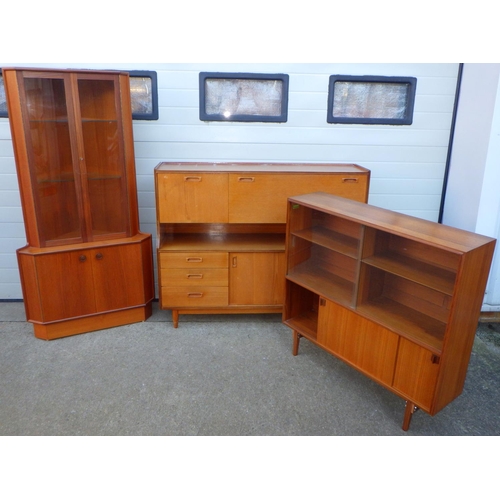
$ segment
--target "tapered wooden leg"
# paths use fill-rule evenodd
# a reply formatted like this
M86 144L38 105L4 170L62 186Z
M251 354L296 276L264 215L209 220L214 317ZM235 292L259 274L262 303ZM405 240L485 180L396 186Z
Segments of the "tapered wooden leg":
M174 329L178 327L179 317L179 311L177 310L172 310L172 317Z
M293 331L293 342L292 353L295 357L298 353L299 343L301 336L297 331Z
M408 430L410 425L412 416L414 412L418 409L411 401L407 401L406 404L405 411L402 428L405 432L406 431Z

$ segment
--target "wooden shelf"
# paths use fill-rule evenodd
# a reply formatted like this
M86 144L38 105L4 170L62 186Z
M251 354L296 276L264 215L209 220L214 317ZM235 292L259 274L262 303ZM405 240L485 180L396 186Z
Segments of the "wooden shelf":
M456 273L446 269L393 253L373 256L363 259L364 263L407 279L423 285L451 296L453 293L456 277Z
M356 311L367 318L376 322L423 347L428 349L437 355L441 355L446 324L430 317L392 300L383 297L372 301L357 305Z
M347 306L352 306L354 291L354 283L344 279L336 275L324 271L310 262L306 262L294 267L286 276L287 279L312 291L321 291L320 294L331 300L333 300Z
M323 227L318 226L311 228L307 228L297 231L293 231L291 234L295 236L332 250L354 258L358 257L359 240L356 239L341 233L330 230Z
M307 311L302 314L284 321L284 323L292 329L299 332L302 335L315 341L317 337L318 319L317 311Z

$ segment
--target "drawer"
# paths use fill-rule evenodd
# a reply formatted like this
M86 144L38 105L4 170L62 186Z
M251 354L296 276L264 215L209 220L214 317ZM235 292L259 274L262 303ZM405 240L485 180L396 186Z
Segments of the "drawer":
M189 268L193 269L200 268L228 268L228 252L195 252L160 252L160 268Z
M180 287L162 287L161 305L165 308L179 308L183 307L190 308L217 307L228 306L228 287L197 287L193 286L189 287Z
M161 274L161 284L171 287L178 286L203 286L228 287L228 268L198 268L194 269L188 268L178 268L174 269L170 268L163 268L160 270Z

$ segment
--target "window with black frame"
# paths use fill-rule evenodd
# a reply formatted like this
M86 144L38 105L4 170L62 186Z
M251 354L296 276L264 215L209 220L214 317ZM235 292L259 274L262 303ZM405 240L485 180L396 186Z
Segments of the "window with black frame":
M329 82L327 123L375 124L408 125L412 124L417 79L413 77L354 76L340 75L331 75Z
M284 74L234 73L217 73L201 72L199 76L199 91L200 121L233 121L256 122L287 122L288 94L289 75Z
M133 120L157 120L159 117L158 100L157 73L153 71L129 71L132 112Z

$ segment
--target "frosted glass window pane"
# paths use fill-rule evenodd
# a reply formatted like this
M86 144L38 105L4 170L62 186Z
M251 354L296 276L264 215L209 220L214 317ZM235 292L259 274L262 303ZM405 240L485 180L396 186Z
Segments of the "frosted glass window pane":
M1 77L0 75L0 116L2 116L6 117L7 115L7 109L6 96L4 84L2 75Z
M371 118L394 119L404 119L408 100L407 96L408 94L409 85L405 83L339 82L335 83L333 110L333 116L343 118Z
M136 77L130 76L130 87L132 98L132 114L151 114L153 111L152 84L151 78L145 77Z
M205 80L205 112L209 115L222 115L227 118L229 118L234 115L251 115L278 116L282 115L283 82L279 80L211 79Z

